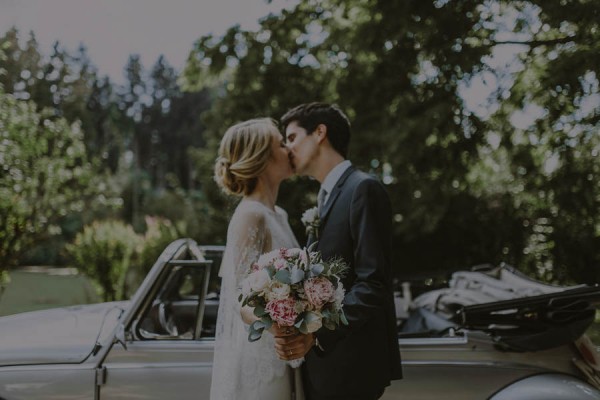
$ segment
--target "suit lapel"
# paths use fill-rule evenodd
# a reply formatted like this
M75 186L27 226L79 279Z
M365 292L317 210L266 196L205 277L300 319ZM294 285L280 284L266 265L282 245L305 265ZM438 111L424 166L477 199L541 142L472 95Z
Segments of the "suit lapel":
M336 184L334 188L328 198L327 201L321 210L319 217L320 221L320 230L322 230L326 222L327 217L341 191L343 186L347 179L355 170L354 166L350 166L342 175Z

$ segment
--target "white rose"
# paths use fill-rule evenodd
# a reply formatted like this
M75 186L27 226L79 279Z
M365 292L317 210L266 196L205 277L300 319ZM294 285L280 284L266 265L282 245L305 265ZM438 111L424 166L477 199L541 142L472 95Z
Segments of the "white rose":
M316 332L318 330L322 327L322 314L318 312L314 311L310 311L305 314L304 320L306 324L307 330L310 333Z
M250 294L252 290L251 286L250 285L249 279L244 279L242 283L241 291L243 296L247 298Z
M301 218L302 223L305 225L309 224L313 224L318 217L318 211L317 207L313 207L313 208L306 210L303 214Z
M267 271L263 269L260 269L250 274L247 279L250 287L252 291L259 292L265 289L269 284L271 280Z
M290 286L286 284L277 281L273 281L270 286L270 290L267 295L267 299L270 301L275 300L282 300L289 297L290 291Z
M280 257L280 251L281 250L277 249L275 250L271 250L273 251L261 255L258 260L256 264L260 267L258 268L263 268L269 265L275 260Z

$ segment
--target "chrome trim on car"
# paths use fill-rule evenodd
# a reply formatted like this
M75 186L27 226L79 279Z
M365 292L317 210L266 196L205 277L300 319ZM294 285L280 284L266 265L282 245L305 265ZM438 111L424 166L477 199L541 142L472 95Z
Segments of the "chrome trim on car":
M400 347L407 346L412 346L433 345L431 346L440 345L445 345L468 344L468 338L466 334L464 335L452 337L432 338L402 338L398 339L398 343Z

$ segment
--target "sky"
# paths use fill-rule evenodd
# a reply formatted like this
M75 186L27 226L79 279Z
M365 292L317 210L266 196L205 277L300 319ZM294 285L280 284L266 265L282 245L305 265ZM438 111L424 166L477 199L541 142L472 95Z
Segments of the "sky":
M150 68L162 53L169 63L178 70L182 68L195 40L203 35L211 33L218 35L223 34L231 25L238 24L247 29L258 28L258 20L270 12L278 12L284 7L290 7L294 2L290 0L274 0L269 4L264 0L0 0L0 35L15 25L23 33L33 30L40 45L41 52L46 55L50 54L53 43L58 39L68 51L75 51L81 42L87 47L89 57L101 75L109 75L114 82L120 83L124 81L123 70L130 54L139 54L145 68Z

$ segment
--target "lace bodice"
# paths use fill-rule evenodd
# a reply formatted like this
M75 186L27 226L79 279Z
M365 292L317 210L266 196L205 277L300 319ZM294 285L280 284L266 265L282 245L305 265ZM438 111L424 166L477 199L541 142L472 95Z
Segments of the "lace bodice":
M252 263L257 260L260 255L271 250L283 247L299 247L289 225L287 214L282 208L276 206L275 212L258 201L244 199L237 207L232 217L228 228L226 248L219 275L223 278L229 274L234 273L238 284L240 279L247 273ZM224 261L230 255L229 263Z
M248 328L241 318L238 299L241 282L248 272L250 267L262 254L281 247L299 247L288 223L287 213L277 206L275 211L256 201L245 199L240 202L229 223L226 247L219 274L222 278L219 309L215 342L215 352L211 390L211 400L237 399L242 398L249 399L260 398L262 388L289 372L284 361L279 360L274 350L274 338L266 331L260 340L252 343L248 341Z

